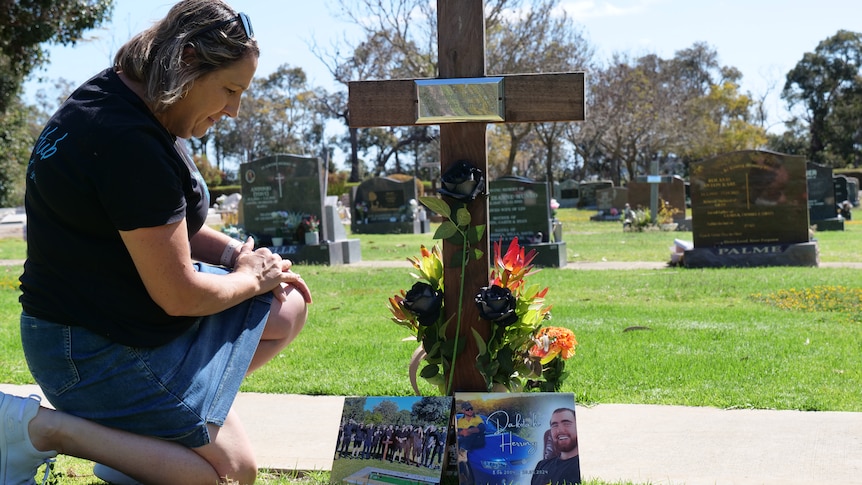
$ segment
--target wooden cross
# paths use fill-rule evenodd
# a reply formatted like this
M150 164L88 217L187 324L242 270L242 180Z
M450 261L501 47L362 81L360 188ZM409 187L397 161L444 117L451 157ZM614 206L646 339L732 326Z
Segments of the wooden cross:
M535 122L579 121L584 119L584 73L531 74L502 76L503 94L503 116L494 122L514 123ZM438 0L438 58L439 80L476 79L485 78L485 26L482 0ZM479 197L467 204L474 224L486 224L485 235L477 246L484 251L484 259L469 261L465 273L465 306L462 310L461 337L467 342L464 352L458 355L454 370L453 391L485 391L485 381L474 365L478 350L470 328L475 328L486 341L490 335L490 323L480 319L472 296L489 283L490 251L487 235L488 213L487 197ZM419 99L415 80L356 81L348 83L349 95L348 107L350 127L405 126L417 124ZM486 121L471 121L463 122L440 121L440 161L442 174L458 160L465 160L487 173ZM462 249L444 240L443 249L445 295L444 299L445 319L456 313L461 283L461 267L448 267L453 256ZM454 325L449 326L453 334L447 337L454 338Z

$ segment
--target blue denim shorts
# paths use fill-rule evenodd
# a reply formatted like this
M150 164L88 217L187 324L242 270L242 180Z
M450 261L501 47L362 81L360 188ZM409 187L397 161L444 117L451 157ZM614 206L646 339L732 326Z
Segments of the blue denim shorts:
M256 350L270 310L271 293L266 293L212 316L203 317L182 335L165 345L153 348L124 347L82 327L46 321L25 314L21 315L21 331L24 351L30 371L48 399L56 409L114 428L176 442L191 448L200 447L210 442L207 424L223 425ZM210 273L225 273L225 269L199 264L197 270Z

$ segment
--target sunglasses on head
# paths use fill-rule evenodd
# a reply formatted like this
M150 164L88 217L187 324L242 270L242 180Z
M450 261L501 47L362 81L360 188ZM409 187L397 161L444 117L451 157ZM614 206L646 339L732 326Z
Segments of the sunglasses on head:
M222 21L207 27L193 35L198 36L213 30L219 29L234 22L239 21L241 24L248 39L252 39L254 36L253 28L249 16L241 11L238 15L228 20Z

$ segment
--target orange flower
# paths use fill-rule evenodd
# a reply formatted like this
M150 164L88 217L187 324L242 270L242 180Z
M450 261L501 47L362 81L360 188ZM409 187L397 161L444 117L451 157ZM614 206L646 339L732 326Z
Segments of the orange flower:
M525 249L519 246L517 236L510 243L505 255L502 254L502 241L494 242L495 268L492 272L490 280L490 284L499 286L503 288L507 288L514 293L523 283L524 278L532 272L533 267L531 263L537 254L535 249L525 254Z
M546 364L559 355L562 359L566 360L575 354L575 348L577 344L574 333L568 329L560 327L546 327L539 330L533 340L535 344L529 351L531 357L538 358L542 364Z

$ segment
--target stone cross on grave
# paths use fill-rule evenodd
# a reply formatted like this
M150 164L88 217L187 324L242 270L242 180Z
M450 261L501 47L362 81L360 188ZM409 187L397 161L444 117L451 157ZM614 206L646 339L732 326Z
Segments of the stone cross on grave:
M438 60L439 78L431 80L387 80L350 82L348 107L350 127L401 126L424 124L440 124L440 173L444 173L458 161L465 160L487 174L487 154L486 123L505 123L579 121L584 119L584 76L582 72L570 73L528 74L485 77L485 26L482 0L438 0ZM478 349L470 328L475 328L486 341L490 335L490 323L480 319L473 298L480 288L488 285L491 254L486 230L477 247L484 251L484 259L470 260L465 271L465 306L462 310L461 338L466 342L466 348L457 357L453 371L453 391L485 391L484 380L474 364ZM443 251L446 319L456 313L461 283L461 267L450 267L449 263L461 248L444 240ZM489 217L487 197L478 197L466 204L474 224L488 224ZM454 324L450 330L454 338Z

